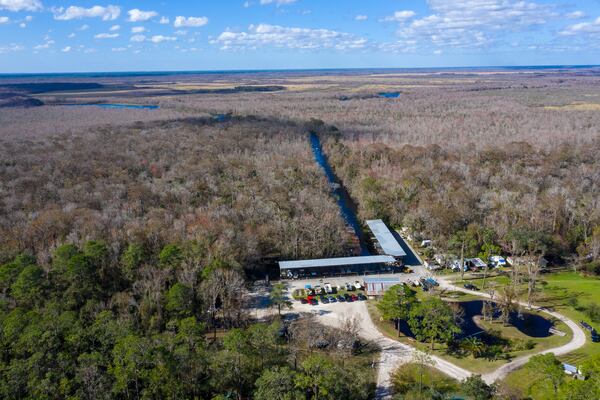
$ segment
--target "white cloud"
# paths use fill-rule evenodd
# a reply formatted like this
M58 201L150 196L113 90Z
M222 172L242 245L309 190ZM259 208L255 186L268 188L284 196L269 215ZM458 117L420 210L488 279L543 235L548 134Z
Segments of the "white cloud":
M580 11L576 11L566 14L566 18L569 19L580 19L585 17L586 15L584 12Z
M133 9L128 11L129 18L128 19L129 22L143 22L148 20L154 17L158 16L158 13L154 11L143 11L139 9Z
M68 35L68 38L72 38L76 37L76 34L74 33L72 33Z
M560 35L567 36L584 35L588 35L600 38L600 16L593 21L589 22L584 22L571 25L566 28L560 32Z
M29 15L25 17L25 21L30 22L33 20L33 16Z
M443 51L439 49L436 50L435 49L433 53L436 55L439 55L443 53Z
M4 46L0 45L0 54L8 53L11 52L15 52L24 50L24 48L22 45L16 44L13 43L6 46Z
M49 48L56 42L52 39L46 38L46 40L44 44L36 45L34 48L34 50L48 49Z
M449 47L456 48L473 48L489 46L506 33L527 30L537 25L543 25L550 19L559 16L553 11L551 6L524 0L457 0L450 2L443 0L427 0L433 14L409 22L396 19L400 24L398 33L401 38L400 42L414 39L418 42L416 46L431 45L443 48ZM397 17L402 17L409 14L401 14Z
M22 21L19 25L20 28L26 28L27 26L27 24L23 22Z
M78 29L81 31L85 31L89 29L90 27L89 25L85 24L83 25Z
M176 41L177 39L176 37L172 37L160 35L154 35L156 36L152 36L149 40L154 43L160 43L166 41Z
M191 17L177 16L173 25L177 28L184 27L200 27L206 25L209 21L207 17Z
M42 3L38 0L0 0L0 10L4 9L10 11L16 12L21 11L38 11L43 8Z
M251 5L252 4L248 1L246 1L243 3L243 7L245 8L249 8Z
M61 8L55 10L54 18L57 20L69 20L85 18L100 18L105 21L111 21L117 19L120 15L121 11L120 7L112 5L105 6L94 6L90 8L86 8L75 6L71 6L65 9Z
M291 4L296 2L298 0L260 0L260 4L263 5L275 4L278 6L282 5L286 5Z
M135 35L130 38L130 41L135 42L142 42L146 40L146 36L145 35L137 34L139 35Z
M131 27L131 33L142 33L146 31L146 28L142 26Z
M125 47L120 47L116 48L112 48L111 51L114 52L122 52L127 51L127 48Z
M113 25L109 30L114 32L115 31L121 30L119 29L121 28L120 25Z
M95 35L94 38L99 39L113 39L119 37L119 34L117 33L101 33Z
M169 18L163 16L159 21L159 23L165 25L170 23L170 22Z
M347 50L358 49L362 49L368 46L367 40L355 36L347 33L334 31L325 29L314 29L287 27L265 24L250 25L247 32L239 32L227 31L223 32L215 39L211 41L211 44L220 45L222 50L251 49L267 46L272 46L278 48L285 48L311 50L328 49Z
M62 50L61 48L61 52L62 52L66 53L71 51L72 47L71 49L71 46L68 46L64 47Z
M364 21L368 19L368 16L366 15L356 15L355 18L356 21Z
M411 18L415 16L416 14L414 11L410 10L405 10L401 11L395 11L393 15L385 17L382 21L391 22L404 22Z
M4 16L0 16L0 24L6 24L10 22L10 19L8 17Z

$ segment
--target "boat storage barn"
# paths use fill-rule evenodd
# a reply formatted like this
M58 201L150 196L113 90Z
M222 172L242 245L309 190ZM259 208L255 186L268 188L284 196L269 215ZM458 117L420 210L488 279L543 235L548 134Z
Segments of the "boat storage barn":
M372 273L379 273L383 271L390 271L397 266L397 261L394 257L386 255L380 255L376 256L369 256L349 257L305 260L289 261L279 261L280 274L283 279L310 277L329 276L337 276L354 274L358 275Z
M380 251L387 255L392 256L398 259L401 259L406 256L406 252L402 248L392 233L381 219L376 220L367 220L366 223L373 234L377 242Z

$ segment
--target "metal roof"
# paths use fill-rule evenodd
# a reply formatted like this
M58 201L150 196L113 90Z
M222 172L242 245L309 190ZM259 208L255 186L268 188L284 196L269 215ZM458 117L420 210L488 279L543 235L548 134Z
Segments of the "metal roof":
M398 277L382 277L372 276L370 277L366 277L363 279L365 283L396 283L400 284L400 278Z
M400 245L391 232L382 220L378 219L379 220L367 220L366 222L381 247L386 254L396 257L402 257L407 255Z
M279 264L280 269L293 269L308 268L331 267L368 264L387 263L395 262L394 257L383 255L377 256L369 256L347 257L338 258L320 259L289 261L280 261Z

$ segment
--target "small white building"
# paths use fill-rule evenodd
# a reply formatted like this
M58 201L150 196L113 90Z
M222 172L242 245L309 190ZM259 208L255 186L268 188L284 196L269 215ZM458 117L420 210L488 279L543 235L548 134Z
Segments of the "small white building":
M380 296L384 294L389 288L393 286L402 284L400 277L382 277L373 276L369 277L364 277L364 287L366 292L368 296Z

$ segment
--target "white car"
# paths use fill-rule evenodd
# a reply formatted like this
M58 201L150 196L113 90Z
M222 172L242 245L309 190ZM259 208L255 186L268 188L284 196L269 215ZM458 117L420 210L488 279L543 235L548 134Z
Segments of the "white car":
M359 281L355 281L354 286L357 290L360 290L362 287L361 283Z

